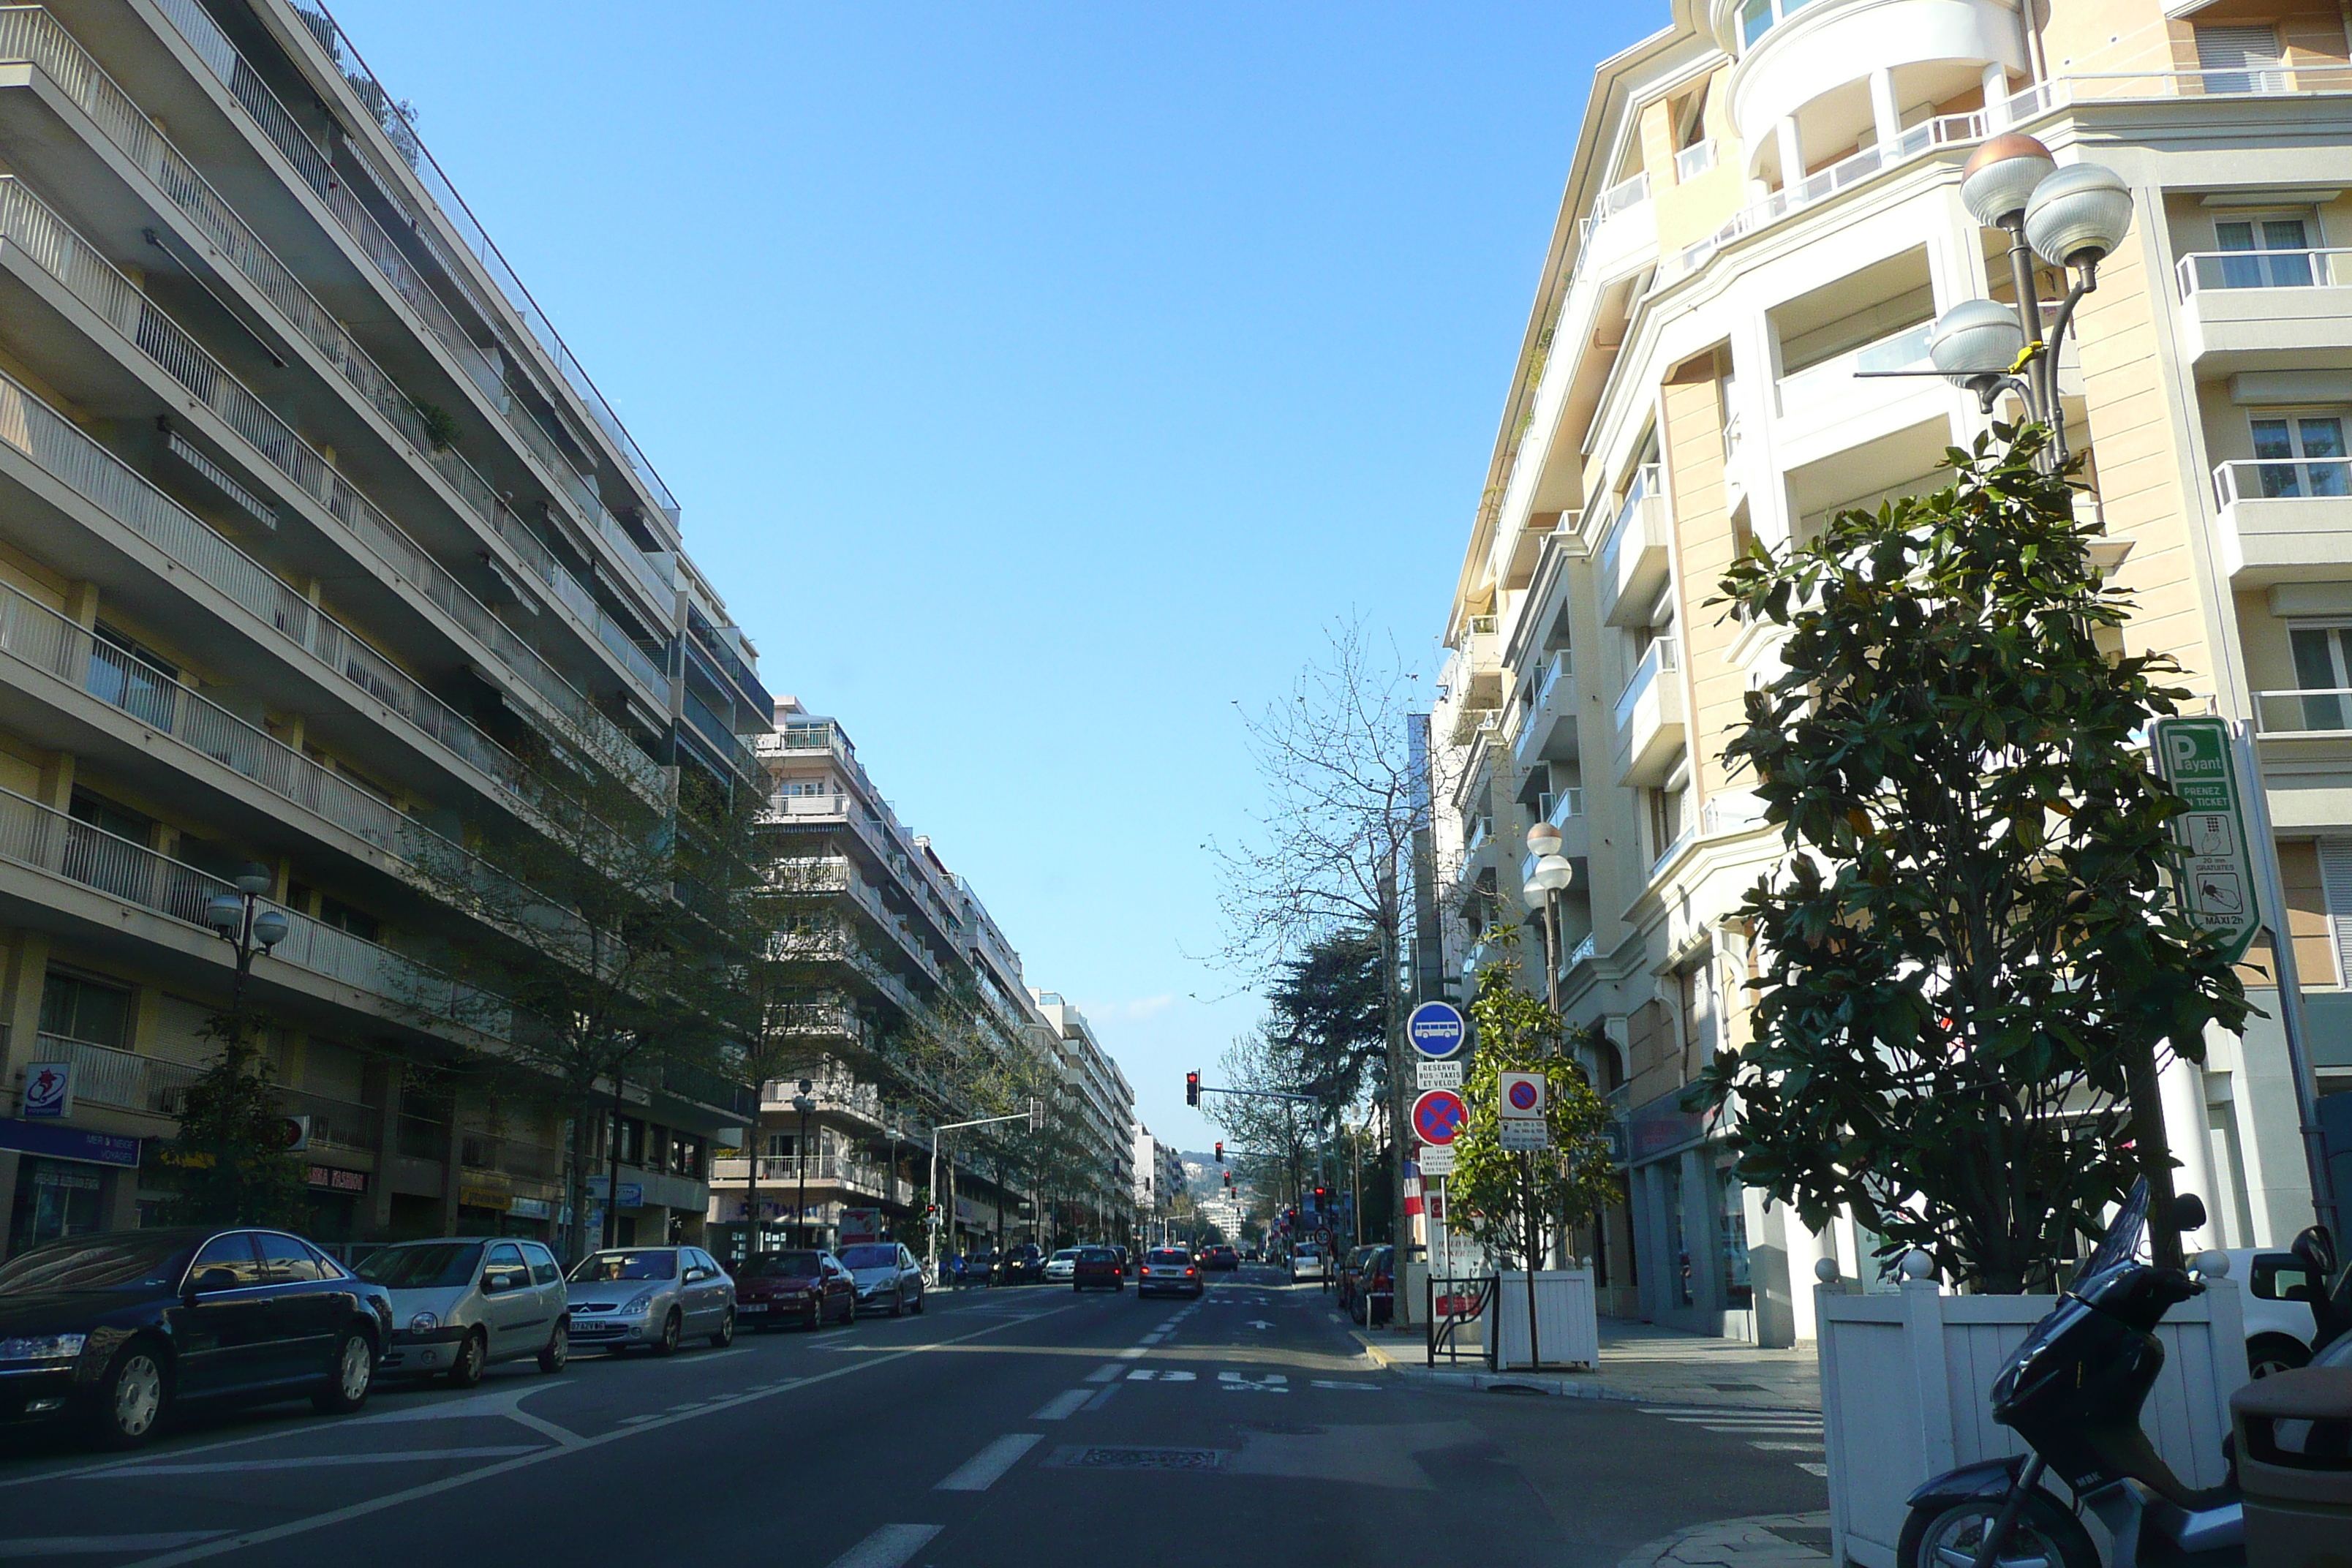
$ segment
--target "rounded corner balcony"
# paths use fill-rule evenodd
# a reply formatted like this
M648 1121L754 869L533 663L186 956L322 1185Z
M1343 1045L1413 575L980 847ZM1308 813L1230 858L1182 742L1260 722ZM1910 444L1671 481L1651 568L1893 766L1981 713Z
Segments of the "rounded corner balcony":
M1755 176L1778 153L1777 126L1793 118L1808 163L1849 147L1875 128L1879 114L1947 103L1981 88L1990 67L2021 75L2026 71L2015 5L1999 0L1710 0L1709 21L1715 37L1737 60L1731 78L1731 113ZM1874 78L1882 79L1892 101L1874 106ZM1783 184L1802 177L1804 170L1781 170Z

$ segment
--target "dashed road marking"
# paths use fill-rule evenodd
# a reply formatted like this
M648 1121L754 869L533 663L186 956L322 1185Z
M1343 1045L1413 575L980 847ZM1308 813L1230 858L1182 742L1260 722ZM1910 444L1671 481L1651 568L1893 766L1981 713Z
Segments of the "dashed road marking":
M1057 1421L1066 1419L1093 1397L1095 1392L1086 1386L1066 1391L1055 1396L1033 1415L1032 1419L1038 1421Z
M829 1568L900 1568L941 1531L940 1525L896 1523L883 1525L833 1562Z
M1004 1474L1042 1439L1039 1434L1010 1434L998 1438L935 1486L935 1489L956 1491L984 1491Z
M1090 1384L1100 1384L1115 1381L1124 1369L1118 1364L1114 1363L1097 1368L1087 1375L1085 1381Z

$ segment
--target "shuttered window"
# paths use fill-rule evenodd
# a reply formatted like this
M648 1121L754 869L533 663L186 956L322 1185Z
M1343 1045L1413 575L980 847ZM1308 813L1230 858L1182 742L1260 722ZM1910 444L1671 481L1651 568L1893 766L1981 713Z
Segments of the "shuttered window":
M2287 89L2286 74L2278 68L2283 59L2275 30L2269 26L2200 26L2194 30L2206 93L2280 92Z
M2352 837L2321 837L2317 842L2321 884L2336 959L2336 973L2334 981L2339 985L2352 984Z

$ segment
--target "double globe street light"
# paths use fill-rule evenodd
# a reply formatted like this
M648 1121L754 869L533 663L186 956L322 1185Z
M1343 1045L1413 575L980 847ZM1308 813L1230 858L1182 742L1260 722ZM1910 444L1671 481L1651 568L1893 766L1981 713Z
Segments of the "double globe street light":
M1563 838L1559 827L1548 821L1539 821L1526 834L1526 845L1537 862L1524 882L1523 896L1531 910L1541 914L1544 923L1548 1006L1556 1014L1559 1009L1559 923L1557 898L1572 885L1576 877L1573 863L1559 853Z
M2035 419L2052 429L2053 466L2068 461L2057 369L2058 355L2081 299L2095 289L2098 265L2118 247L2132 225L2133 201L2127 184L2112 170L2089 162L2059 166L2041 141L2014 132L1988 139L1964 165L1961 200L1980 225L2007 233L2015 308L1990 300L1966 300L1942 313L1930 329L1929 358L1937 372L1975 393L1988 416L2003 389L2019 392ZM2071 278L2045 342L2034 275L2036 256Z
M255 949L272 950L290 933L290 921L281 911L258 908L257 900L272 887L272 875L262 866L250 865L231 882L236 891L215 894L205 902L205 921L234 946L236 952L229 1011L232 1047L242 1043L244 995Z

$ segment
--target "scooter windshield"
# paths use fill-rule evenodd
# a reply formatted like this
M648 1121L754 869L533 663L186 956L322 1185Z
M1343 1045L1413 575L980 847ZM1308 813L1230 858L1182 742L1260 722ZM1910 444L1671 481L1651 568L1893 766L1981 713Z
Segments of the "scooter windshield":
M2105 1236L2069 1287L2069 1294L2080 1294L2085 1286L2101 1275L2133 1262L2146 1229L2148 1198L2146 1179L2137 1180L2111 1223Z

